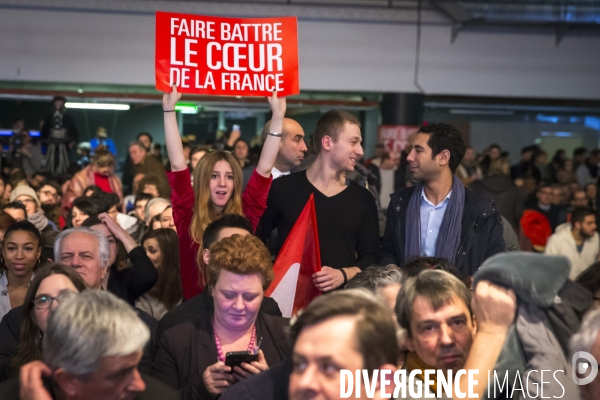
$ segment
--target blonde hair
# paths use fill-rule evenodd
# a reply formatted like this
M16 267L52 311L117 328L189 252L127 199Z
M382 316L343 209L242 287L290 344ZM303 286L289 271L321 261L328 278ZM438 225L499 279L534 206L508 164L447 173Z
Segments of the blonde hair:
M93 164L98 167L109 167L114 169L116 164L116 159L114 155L104 146L99 146L95 149L95 153L92 159Z
M242 173L241 168L238 162L232 154L224 151L212 150L207 153L199 162L193 172L193 186L195 201L192 220L190 227L190 234L192 238L200 247L196 258L199 268L202 264L202 238L204 231L209 224L223 215L228 214L236 214L244 217L241 198L242 192ZM228 163L231 168L233 175L234 187L232 195L221 212L217 212L210 201L210 183L215 164L220 161L224 161Z

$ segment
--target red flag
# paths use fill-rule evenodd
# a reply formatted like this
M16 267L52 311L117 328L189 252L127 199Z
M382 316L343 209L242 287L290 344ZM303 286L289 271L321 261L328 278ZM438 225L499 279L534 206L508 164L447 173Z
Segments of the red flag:
M313 274L321 270L321 264L314 198L312 193L308 201L289 234L279 253L274 265L274 279L265 294L276 300L284 317L291 317L304 308L316 297L321 294L320 290L314 286L312 278Z

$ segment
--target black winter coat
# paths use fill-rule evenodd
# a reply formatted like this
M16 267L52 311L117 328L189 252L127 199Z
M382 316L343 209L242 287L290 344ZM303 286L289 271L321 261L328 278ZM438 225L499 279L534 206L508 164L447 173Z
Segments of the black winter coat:
M461 235L461 243L457 251L455 266L465 277L473 275L485 260L495 254L506 251L503 236L502 220L496 205L493 200L486 199L465 188L465 201L462 220ZM404 252L405 244L405 231L406 211L415 187L401 189L392 195L387 212L386 228L382 240L382 265L394 264L400 266L410 260L405 260Z

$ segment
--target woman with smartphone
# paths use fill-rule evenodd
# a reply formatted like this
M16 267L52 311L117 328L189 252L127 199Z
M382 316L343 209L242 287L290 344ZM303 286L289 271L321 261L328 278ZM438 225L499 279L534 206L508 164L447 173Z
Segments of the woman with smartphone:
M289 325L289 319L267 315L259 311L265 290L273 279L272 263L269 251L259 239L252 235L241 236L236 234L221 240L210 247L210 259L207 266L207 284L214 300L214 308L209 315L174 327L163 334L153 365L153 375L161 380L186 394L197 393L201 399L213 398L224 392L233 384L265 370L284 359L289 351L286 340L285 327Z

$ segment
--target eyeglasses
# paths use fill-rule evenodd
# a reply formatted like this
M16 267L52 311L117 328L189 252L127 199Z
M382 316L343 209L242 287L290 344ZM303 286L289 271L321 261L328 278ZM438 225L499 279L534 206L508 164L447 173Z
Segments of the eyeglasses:
M32 303L35 308L39 310L47 309L51 307L53 302L56 301L59 303L63 300L75 296L76 292L69 291L65 291L56 297L50 296L46 294L43 294L33 299Z

